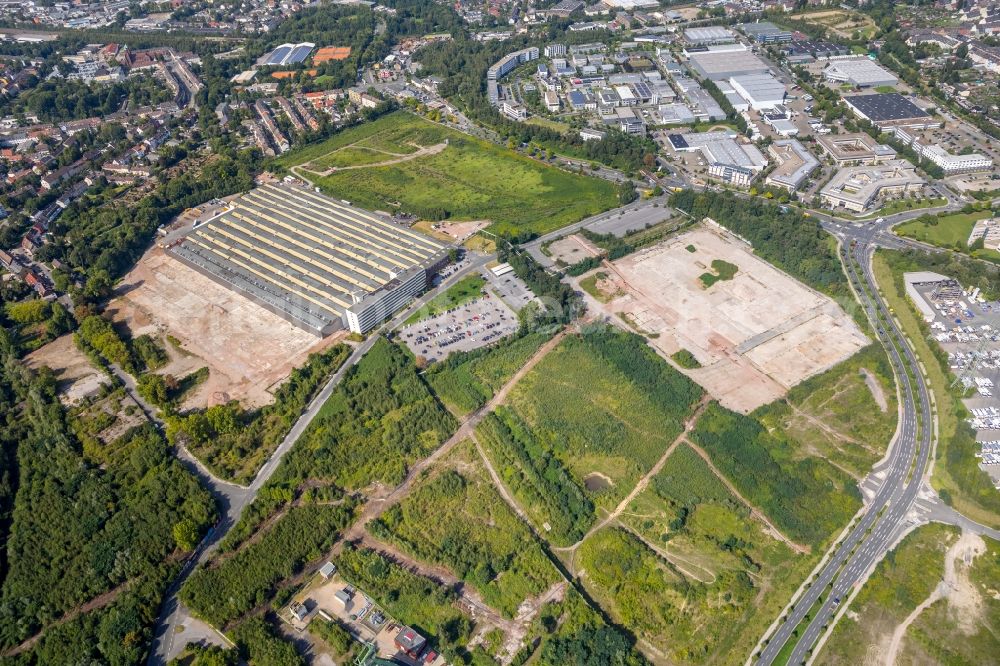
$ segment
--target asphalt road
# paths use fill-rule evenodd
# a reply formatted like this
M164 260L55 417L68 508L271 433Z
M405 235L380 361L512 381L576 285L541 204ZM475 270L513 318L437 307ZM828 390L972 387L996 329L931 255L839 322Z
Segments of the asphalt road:
M878 296L871 261L875 246L898 220L894 217L876 225L871 223L861 226L836 224L828 219L825 225L844 240L843 257L852 283L896 373L902 397L902 418L898 434L884 463L873 470L882 480L876 495L868 501L861 519L842 542L834 546L834 551L810 586L795 603L759 655L757 664L772 664L787 642L794 639L795 644L787 663L796 665L806 661L812 648L826 629L836 611L855 586L863 583L874 566L894 543L919 492L931 449L931 414L929 393L913 351L892 318L885 303ZM824 600L800 636L791 635L817 603L821 596Z
M496 258L493 254L477 256L468 260L437 287L419 298L359 344L341 367L314 398L258 473L249 487L223 481L213 476L186 450L178 449L178 455L212 493L217 502L222 518L206 535L167 590L154 633L153 642L148 661L151 666L163 666L185 646L173 644L180 628L190 616L180 603L176 593L198 564L205 561L232 527L237 523L244 509L251 503L279 466L281 460L309 426L350 368L357 364L376 342L384 331L391 331L436 296L470 273L479 271ZM136 393L134 380L127 374L116 368L116 374L151 419L162 427L154 409Z

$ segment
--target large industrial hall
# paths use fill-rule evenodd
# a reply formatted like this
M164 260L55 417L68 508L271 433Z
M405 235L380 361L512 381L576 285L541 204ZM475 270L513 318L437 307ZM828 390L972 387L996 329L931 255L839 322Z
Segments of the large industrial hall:
M446 258L445 245L376 213L366 211L300 186L285 183L261 186L242 196L218 215L197 226L185 239L169 248L168 252L207 276L244 295L301 328L321 336L347 325L353 330L365 332L426 287L427 273Z

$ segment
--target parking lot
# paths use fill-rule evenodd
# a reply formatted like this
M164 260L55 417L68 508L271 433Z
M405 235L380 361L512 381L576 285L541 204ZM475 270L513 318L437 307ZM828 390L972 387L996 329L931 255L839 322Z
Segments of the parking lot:
M416 356L421 356L429 362L442 360L455 351L469 351L492 343L515 332L519 325L517 315L500 298L488 293L482 296L441 314L400 329L399 336Z
M1000 449L996 443L1000 438L1000 396L996 387L1000 379L1000 302L981 301L962 289L961 285L953 282L913 286L935 314L930 324L931 336L948 355L950 368L963 384L967 397L962 401L970 412L969 423L976 430L981 449L976 455L981 458L981 467L1000 485Z

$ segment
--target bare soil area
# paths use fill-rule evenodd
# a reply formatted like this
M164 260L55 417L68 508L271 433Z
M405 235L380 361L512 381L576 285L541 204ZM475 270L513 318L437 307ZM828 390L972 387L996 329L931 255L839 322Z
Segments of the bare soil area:
M600 255L600 250L591 243L581 236L577 234L573 234L565 238L554 241L547 248L553 260L559 262L571 265L579 262L589 257Z
M101 386L110 382L105 374L92 365L87 357L76 347L72 335L64 335L28 355L25 360L28 367L35 369L45 365L53 370L59 384L60 399L64 404L73 405L86 397L97 394Z
M729 409L747 413L784 395L790 387L845 360L868 343L866 336L836 303L755 256L749 246L722 231L702 227L689 231L651 248L606 265L610 277L597 285L610 298L603 308L608 315L621 316L652 338L651 342L666 358L683 348L689 350L703 367L684 371ZM699 276L710 272L714 260L721 260L739 267L734 276L706 287Z
M272 402L274 389L297 367L303 364L309 354L323 350L341 339L343 332L320 340L247 299L217 284L154 247L139 262L123 280L108 308L116 322L123 322L133 335L149 334L162 339L169 334L179 340L186 354L180 354L168 343L164 344L171 356L171 363L162 371L181 376L204 366L209 366L209 378L187 402L186 406L208 406L236 399L249 408Z

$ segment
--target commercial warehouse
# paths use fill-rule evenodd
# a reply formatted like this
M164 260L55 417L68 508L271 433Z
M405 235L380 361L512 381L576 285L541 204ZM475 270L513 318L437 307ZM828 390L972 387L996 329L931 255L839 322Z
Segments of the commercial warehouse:
M895 86L898 82L898 77L866 57L832 61L824 70L824 76L828 81L846 83L861 88L867 88L883 86Z
M735 26L750 38L756 42L766 44L783 43L790 42L794 39L792 32L780 28L773 23L768 21L757 21L759 22L739 24Z
M688 43L702 45L727 43L736 41L736 36L734 32L726 27L718 26L710 26L708 27L701 27L689 28L684 31L684 38Z
M730 78L730 83L738 95L745 100L751 109L759 111L766 109L771 109L784 103L786 92L786 87L769 73L764 74L744 75Z
M934 118L918 107L907 98L897 93L881 94L876 93L843 97L843 100L856 116L871 122L881 129L888 129L894 127L908 127L916 129L922 129L942 126L942 122Z
M442 243L378 215L299 186L278 183L251 190L168 249L169 253L213 280L241 294L297 326L316 335L326 335L348 324L356 333L368 331L425 288L428 273L446 260L446 248Z
M756 55L746 50L738 50L734 51L715 51L695 52L690 54L690 67L701 76L716 81L746 75L758 75L768 73L769 69L768 65Z

